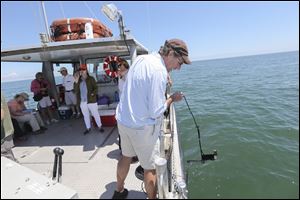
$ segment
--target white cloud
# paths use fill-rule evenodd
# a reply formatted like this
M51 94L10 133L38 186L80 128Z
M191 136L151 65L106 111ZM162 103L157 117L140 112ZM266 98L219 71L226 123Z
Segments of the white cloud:
M33 75L28 75L26 76L18 74L16 72L12 72L7 74L1 75L1 82L16 81L21 80L32 79Z
M11 72L13 73L6 74L2 76L1 75L1 79L6 79L17 78L19 75L15 72Z

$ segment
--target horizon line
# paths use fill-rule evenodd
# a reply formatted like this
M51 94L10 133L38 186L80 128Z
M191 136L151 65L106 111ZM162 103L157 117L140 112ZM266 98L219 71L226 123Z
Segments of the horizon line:
M264 53L260 53L256 54L257 53L252 54L240 55L230 56L226 57L225 55L225 57L219 56L221 57L210 58L206 58L194 60L191 62L200 61L206 61L210 60L225 59L233 58L244 57L252 56L265 55L271 54L284 53L295 52L299 51L299 49L297 50L292 50L280 51L268 52Z
M243 57L256 56L261 55L265 55L272 54L283 53L296 52L298 51L299 53L299 50L291 50L287 51L272 52L266 53L255 54L245 55L237 56L221 57L210 58L204 59L200 59L194 60L191 62L206 61L212 60L225 59L236 58ZM34 80L31 78L20 79L12 80L6 80L2 81L2 76L1 78L1 83L12 82L22 81L27 80ZM53 76L56 77L61 77L59 76Z

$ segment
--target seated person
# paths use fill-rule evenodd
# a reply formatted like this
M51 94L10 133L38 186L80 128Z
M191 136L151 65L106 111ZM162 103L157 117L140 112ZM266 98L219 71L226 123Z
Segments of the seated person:
M32 113L35 117L41 127L46 130L44 122L40 115L40 113L35 109L27 109L25 105L25 101L28 101L29 99L29 95L26 93L25 92L18 94L21 95L23 97L24 101L20 101L20 105L23 110L23 112L28 113Z
M24 106L23 108L24 100L25 100L23 96L19 94L16 94L13 100L8 101L8 107L12 118L15 119L20 123L29 122L30 126L31 126L33 133L37 134L44 133L45 129L45 127L41 126L40 128L40 126L34 115L31 113L24 112Z

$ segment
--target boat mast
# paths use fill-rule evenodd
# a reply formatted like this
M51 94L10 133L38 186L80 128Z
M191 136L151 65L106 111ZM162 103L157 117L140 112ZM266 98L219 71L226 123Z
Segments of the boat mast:
M41 1L41 4L43 12L44 20L47 33L47 34L48 41L52 41L50 39L50 32L47 19L45 8L44 3L44 1Z

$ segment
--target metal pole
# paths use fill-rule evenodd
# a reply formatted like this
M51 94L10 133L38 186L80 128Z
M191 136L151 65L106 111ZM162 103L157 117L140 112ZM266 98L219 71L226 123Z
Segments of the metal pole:
M52 180L54 180L55 179L57 174L57 170L58 156L56 153L55 155L53 167L53 173Z
M41 1L41 4L43 12L44 20L47 33L48 41L52 41L50 39L50 33L48 23L45 9L44 2L45 1Z
M58 155L59 147L57 147L53 150L54 156L55 154L53 169L53 173L52 180L53 180L57 177L57 173L58 159Z
M119 11L118 15L119 17L118 22L120 34L121 39L127 39L123 37L125 37L124 26L123 18L121 13Z

